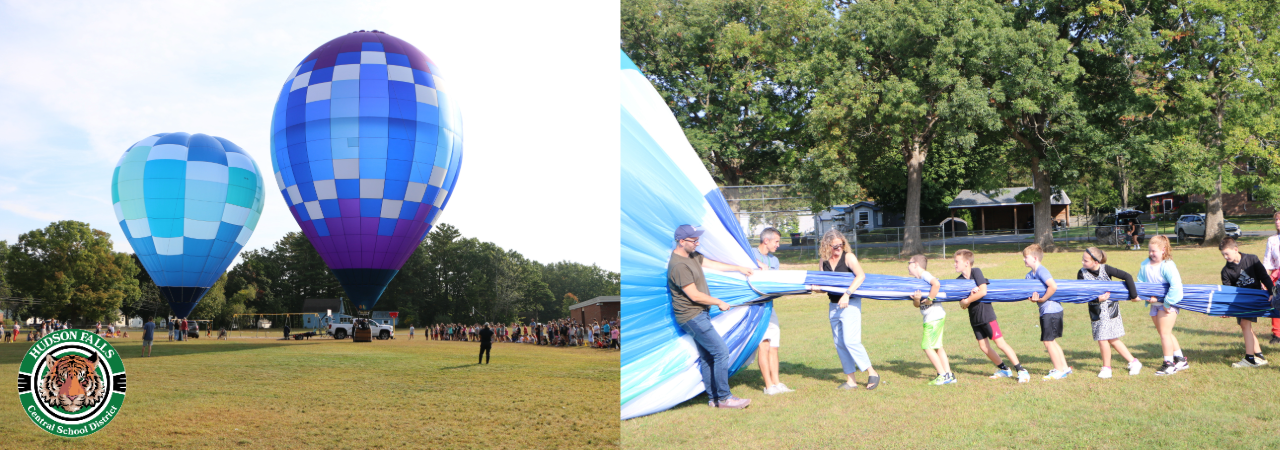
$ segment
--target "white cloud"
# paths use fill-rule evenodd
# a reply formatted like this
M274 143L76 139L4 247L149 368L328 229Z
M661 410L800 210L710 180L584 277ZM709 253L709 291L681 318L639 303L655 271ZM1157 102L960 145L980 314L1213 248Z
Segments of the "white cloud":
M358 29L380 29L414 44L442 67L464 110L465 154L459 182L441 221L458 226L465 235L491 241L542 262L569 260L619 270L617 116L616 84L618 4L591 0L552 4L533 2L241 2L37 2L0 4L0 103L0 155L7 169L0 176L0 239L9 239L54 220L75 219L120 236L110 202L110 171L129 144L157 132L198 132L225 137L249 151L265 172L270 170L268 143L272 108L286 75L307 53L329 40ZM270 190L264 214L248 248L266 247L297 227L279 193ZM127 242L117 237L117 250L130 251Z

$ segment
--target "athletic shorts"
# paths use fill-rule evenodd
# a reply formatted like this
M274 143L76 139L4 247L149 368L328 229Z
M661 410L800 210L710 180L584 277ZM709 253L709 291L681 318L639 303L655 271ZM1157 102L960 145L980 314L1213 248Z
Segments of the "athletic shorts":
M1062 336L1063 326L1063 312L1051 313L1040 315L1041 341L1044 342L1053 341Z
M142 344L144 347L153 345L152 344L153 340L144 340L143 339Z
M1241 324L1245 321L1256 323L1258 319L1257 317L1237 317L1237 324Z
M1158 313L1161 308L1165 308L1162 303L1150 306L1149 317L1157 317ZM1180 309L1174 306L1168 306L1168 313L1176 315Z
M777 318L777 314L773 313L767 326L763 339L770 341L770 346L776 348L780 346L780 329Z
M937 349L942 348L943 342L945 319L935 320L936 321L926 322L923 325L923 330L922 349Z
M1003 337L1002 333L998 325L997 321L992 321L986 324L976 326L972 326L976 340L993 339L998 339Z

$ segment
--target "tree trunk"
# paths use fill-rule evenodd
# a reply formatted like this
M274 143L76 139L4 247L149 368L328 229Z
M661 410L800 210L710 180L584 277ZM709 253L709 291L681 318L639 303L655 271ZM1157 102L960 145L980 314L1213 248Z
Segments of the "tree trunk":
M1205 231L1205 236L1201 246L1204 247L1216 247L1225 236L1225 232L1222 203L1222 163L1219 161L1218 170L1218 175L1215 181L1215 186L1214 191L1207 203L1207 209Z
M1040 199L1033 206L1034 236L1034 242L1042 247L1045 252L1053 251L1054 247L1052 232L1052 222L1051 203L1052 191L1048 175L1039 168L1039 156L1032 156L1031 161L1031 171L1035 190L1039 193Z
M1117 155L1117 164L1119 169L1118 172L1120 180L1120 189L1122 204L1122 209L1129 209L1128 201L1129 199L1129 178L1124 164L1123 157Z
M923 253L924 249L920 236L920 206L922 186L923 166L927 151L923 136L917 135L911 141L904 154L908 171L907 190L903 243L901 249L900 256L910 256Z

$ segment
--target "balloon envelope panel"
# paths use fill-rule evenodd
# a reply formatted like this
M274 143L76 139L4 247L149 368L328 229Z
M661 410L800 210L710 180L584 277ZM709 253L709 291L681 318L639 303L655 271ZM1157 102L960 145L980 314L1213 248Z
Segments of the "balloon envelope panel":
M264 182L257 165L243 149L220 137L179 132L157 134L137 142L126 151L114 169L111 193L117 220L144 267L169 301L175 316L186 317L204 294L220 277L251 236L261 214L265 193Z
M273 167L277 186L306 236L340 281L358 309L369 310L439 217L456 183L462 155L462 118L438 67L420 51L404 41L384 33L360 31L341 36L316 49L294 68L282 87L273 115L272 132Z

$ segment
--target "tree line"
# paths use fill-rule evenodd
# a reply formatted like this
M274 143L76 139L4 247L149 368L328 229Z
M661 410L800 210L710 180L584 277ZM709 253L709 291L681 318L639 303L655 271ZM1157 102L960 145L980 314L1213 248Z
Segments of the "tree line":
M1057 190L1069 190L1077 206L1132 207L1134 193L1165 191L1206 194L1208 223L1205 245L1214 245L1223 235L1222 194L1245 191L1274 207L1280 207L1280 116L1276 113L1280 91L1280 2L1275 0L1155 1L1095 0L1017 1L951 0L856 1L840 0L747 0L721 1L623 0L621 46L662 93L713 177L722 185L792 184L816 212L836 204L874 198L888 212L903 212L907 227L903 254L921 253L919 224L947 217L946 204L964 188L990 192L1000 187L1032 185L1018 200L1034 203L1035 242L1052 249L1049 197Z
M457 228L445 223L434 228L386 289L375 309L399 311L402 324L505 322L534 319L543 321L566 317L571 303L605 295L620 295L619 273L568 261L543 264L489 242L464 237ZM81 222L67 220L22 234L14 245L0 240L0 298L24 298L36 301L0 303L0 309L22 316L34 316L78 323L115 320L119 316L167 317L170 309L136 255L113 251L111 235ZM269 247L241 253L242 261L220 277L189 317L213 320L215 326L229 325L235 314L299 312L305 299L346 297L341 287L303 233L291 232Z

